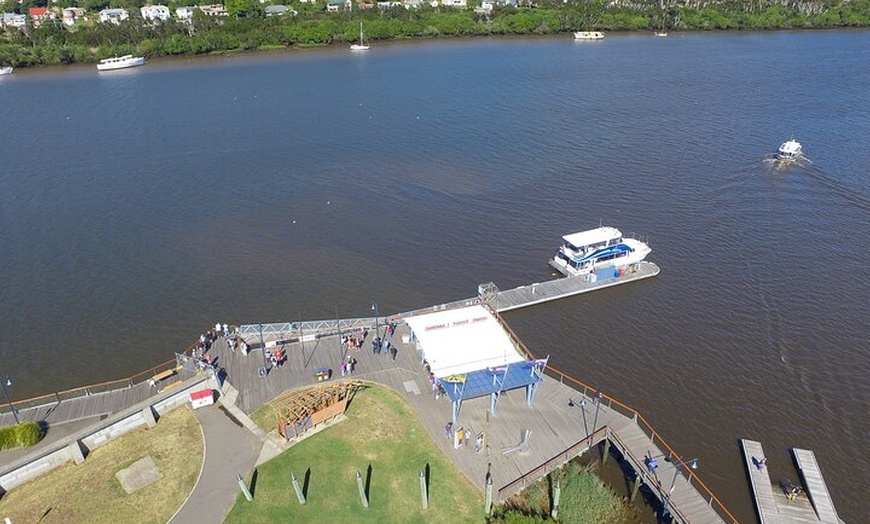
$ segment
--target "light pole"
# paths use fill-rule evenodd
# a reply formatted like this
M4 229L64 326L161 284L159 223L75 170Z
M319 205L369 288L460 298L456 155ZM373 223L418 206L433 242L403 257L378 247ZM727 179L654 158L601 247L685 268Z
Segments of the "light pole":
M601 403L603 396L600 390L595 393L595 395L593 398L593 402L596 406L596 409L593 424L592 433L589 437L589 444L591 447L592 438L592 434L597 431L597 422L599 414L601 407Z
M17 424L21 423L16 410L12 403L8 393L7 387L12 386L12 381L7 375L2 383L1 382L4 395Z
M583 420L584 424L584 435L587 436L589 435L585 408L586 400L584 396L580 401L579 406L582 411ZM573 400L569 398L568 406L572 407L576 407L577 405Z
M373 302L371 305L371 310L375 312L376 316L376 338L379 338L379 308L377 303Z
M666 515L671 513L670 510L670 499L673 492L674 491L677 478L680 472L680 464L687 466L692 469L697 469L698 465L698 459L696 458L687 461L678 460L680 461L678 463L674 463L675 471L672 482L664 502L664 511ZM687 470L687 478L690 479L690 475Z
M264 364L260 373L259 374L261 378L265 378L268 374L268 366L266 356L266 348L264 340L263 331L263 325L259 323L259 332L262 350L263 360Z

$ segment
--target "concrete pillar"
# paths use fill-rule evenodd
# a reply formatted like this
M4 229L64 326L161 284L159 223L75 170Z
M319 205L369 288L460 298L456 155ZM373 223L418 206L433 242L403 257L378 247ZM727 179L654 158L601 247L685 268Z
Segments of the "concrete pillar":
M292 484L296 493L300 504L305 504L306 502L305 496L299 483L297 478L294 473L291 472L291 478Z
M609 454L611 443L609 438L609 433L608 431L608 435L605 436L604 443L604 448L601 462L602 466L606 464Z
M368 498L365 492L365 488L361 474L359 470L356 470L356 479L358 487L360 499L362 504L367 509L369 506Z
M420 482L421 498L422 508L425 510L429 508L429 501L425 470L421 470L420 475Z
M156 426L157 422L153 408L150 405L145 407L142 411L142 416L146 423L148 428L152 428Z
M82 450L81 445L79 440L75 440L68 445L68 450L71 457L74 461L77 466L85 462L85 457Z

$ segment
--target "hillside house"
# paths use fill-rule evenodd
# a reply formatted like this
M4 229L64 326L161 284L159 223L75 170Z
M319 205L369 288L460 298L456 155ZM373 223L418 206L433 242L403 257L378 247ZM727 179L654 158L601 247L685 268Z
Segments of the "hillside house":
M56 18L55 14L49 8L45 7L32 7L28 9L28 14L32 21L32 25L34 28L38 27L45 21L51 20L55 20Z
M169 8L163 5L150 5L140 8L140 12L143 19L147 21L165 21L169 19L171 14Z
M73 7L69 7L62 9L62 23L66 26L72 26L81 21L86 20L86 10L81 8Z
M105 9L99 12L99 19L100 23L110 23L119 24L129 18L129 14L127 10L119 8L115 8L113 9Z
M26 15L14 13L3 13L0 19L0 26L6 28L13 27L17 28L21 28L26 26Z

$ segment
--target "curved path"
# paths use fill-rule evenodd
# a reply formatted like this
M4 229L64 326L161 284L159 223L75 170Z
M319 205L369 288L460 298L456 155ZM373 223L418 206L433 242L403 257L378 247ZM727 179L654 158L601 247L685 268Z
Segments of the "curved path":
M200 476L192 492L181 508L170 521L171 524L200 524L205 522L214 523L222 522L232 507L240 491L236 477L237 473L245 479L255 465L263 443L261 439L248 430L224 408L223 404L217 403L213 405L195 410L194 413L202 428L205 440L204 463Z

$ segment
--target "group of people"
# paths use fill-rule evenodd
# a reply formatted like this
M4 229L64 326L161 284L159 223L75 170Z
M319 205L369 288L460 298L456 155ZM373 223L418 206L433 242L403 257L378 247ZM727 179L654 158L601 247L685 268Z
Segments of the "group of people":
M424 370L427 372L433 394L436 400L439 400L441 396L446 393L442 385L436 378L433 372L431 372L431 368L428 362L425 359L423 362Z
M347 360L341 364L340 369L341 375L344 376L351 374L354 372L357 362L356 358L351 355L347 355Z
M341 344L350 348L355 349L358 351L362 348L364 340L365 340L368 334L368 330L361 328L358 333L358 336L353 336L343 335L341 338Z

